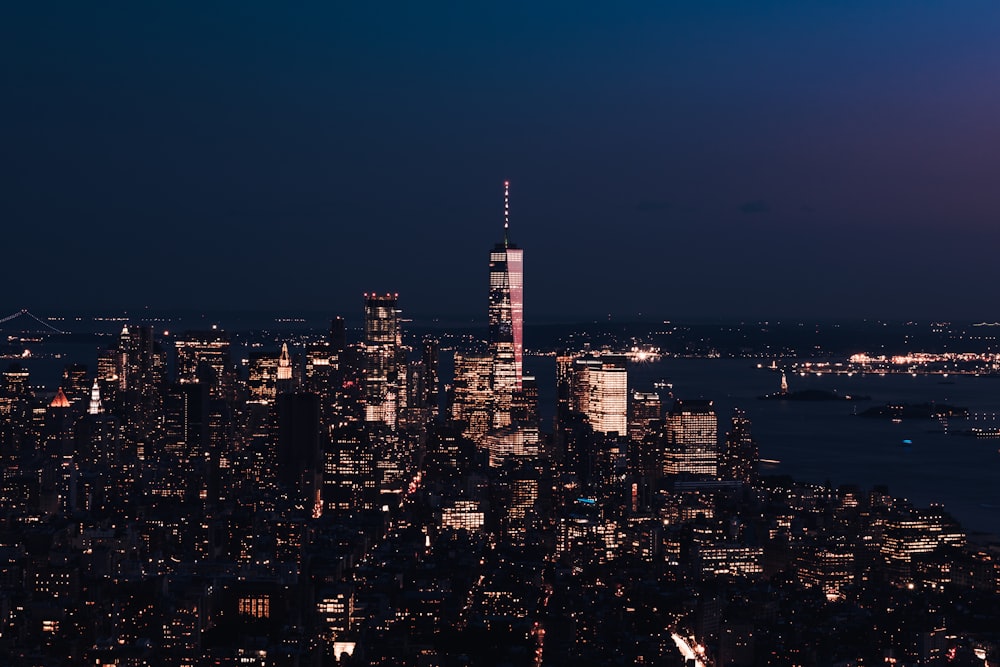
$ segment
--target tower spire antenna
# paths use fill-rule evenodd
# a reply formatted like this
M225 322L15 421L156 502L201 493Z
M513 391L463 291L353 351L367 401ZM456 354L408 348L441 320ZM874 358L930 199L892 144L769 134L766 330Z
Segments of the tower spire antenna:
M505 246L509 246L509 239L508 235L509 227L509 180L504 180L504 242Z

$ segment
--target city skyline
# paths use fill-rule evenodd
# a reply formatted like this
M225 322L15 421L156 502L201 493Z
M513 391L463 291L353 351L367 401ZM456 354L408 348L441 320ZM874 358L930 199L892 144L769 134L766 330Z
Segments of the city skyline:
M482 270L476 250L493 242L499 220L497 182L513 181L519 242L532 250L532 318L845 317L988 319L998 274L990 253L997 244L996 158L989 150L1000 101L991 82L1000 53L991 31L1000 11L991 3L965 2L949 7L854 3L830 8L720 2L712 7L491 6L487 8L309 7L278 10L250 2L235 12L182 7L113 9L21 5L8 12L3 50L12 67L0 208L11 253L4 274L19 285L8 310L263 307L347 311L363 291L404 291L409 313L446 317L477 317L482 293L479 281L454 281ZM376 274L357 250L379 242L385 259Z
M3 356L12 362L0 375L0 512L0 598L19 602L3 609L0 657L13 665L38 665L38 657L73 656L65 664L339 665L345 652L358 664L520 664L683 664L722 667L786 664L873 664L891 654L901 663L935 665L954 655L973 667L996 660L996 598L1000 577L996 548L995 438L1000 437L995 396L982 384L1000 368L994 337L970 327L937 324L880 326L879 353L849 354L816 344L822 327L789 326L775 339L765 323L699 328L656 322L643 327L565 326L558 350L533 349L518 390L513 387L522 252L507 237L490 252L489 329L476 333L440 330L405 343L397 293L364 293L364 336L352 342L339 315L320 328L276 328L175 330L130 322L117 334L10 333ZM843 400L872 401L877 390L892 401L848 414ZM831 326L836 346L870 340ZM59 385L39 384L49 366L62 367ZM891 354L898 346L934 350L946 351ZM829 618L849 629L835 638ZM792 347L777 341L797 329ZM807 388L836 385L847 394Z
M218 667L660 665L703 667L863 667L877 664L982 667L1000 662L1000 487L996 486L1000 407L994 249L1000 244L997 137L1000 5L981 0L944 4L847 0L832 6L726 0L697 3L273 3L84 5L60 2L12 6L0 15L0 50L7 93L0 131L5 294L0 311L0 665Z

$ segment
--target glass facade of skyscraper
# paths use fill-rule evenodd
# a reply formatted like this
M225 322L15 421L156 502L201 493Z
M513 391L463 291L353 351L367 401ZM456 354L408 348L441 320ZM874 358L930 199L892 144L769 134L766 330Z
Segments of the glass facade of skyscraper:
M493 427L507 426L511 420L511 403L514 392L521 390L523 362L523 251L508 241L508 218L509 208L507 195L509 183L505 183L505 213L504 240L493 248L489 257L489 339L493 368L491 381L494 401Z

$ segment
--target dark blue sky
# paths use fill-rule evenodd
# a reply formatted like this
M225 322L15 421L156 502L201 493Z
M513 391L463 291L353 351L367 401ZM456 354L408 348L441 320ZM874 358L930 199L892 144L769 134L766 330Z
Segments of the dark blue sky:
M572 317L815 317L996 318L1000 201L1000 2L902 2L478 3L96 3L9 3L0 12L3 100L0 106L0 218L3 222L4 310L124 307L310 309L357 314L362 291L398 290L403 309L413 315L486 315L487 251L501 236L502 180L512 180L512 238L525 248L527 320Z

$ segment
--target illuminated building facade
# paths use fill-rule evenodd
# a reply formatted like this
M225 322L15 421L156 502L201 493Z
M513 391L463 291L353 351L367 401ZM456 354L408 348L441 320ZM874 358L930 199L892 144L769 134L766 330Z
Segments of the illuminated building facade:
M574 511L569 517L561 517L556 525L556 536L555 553L560 556L575 553L577 559L586 562L606 563L615 559L619 547L620 537L617 524L614 520L584 516Z
M587 416L589 422L595 432L627 434L628 381L626 359L618 355L606 355L598 357L589 356L576 359L573 364L571 388L571 409Z
M503 427L511 422L511 404L514 393L522 389L523 329L523 250L509 242L509 182L505 182L504 217L504 239L494 247L489 256L489 333L490 355L492 359L491 386L494 398L492 423L494 427Z
M249 392L249 401L253 403L270 404L274 402L277 394L277 383L278 359L273 353L258 353L251 356L249 363L247 388Z
M152 328L145 325L134 325L131 330L124 326L120 335L116 359L118 363L117 373L121 388L141 393L148 392L150 387L160 383L164 378L165 356L154 338Z
M120 379L119 375L121 364L119 351L115 348L109 348L99 352L97 362L97 379L105 384L106 389L109 383L113 383L115 389L120 389Z
M712 401L700 400L677 400L666 414L664 440L664 474L673 475L688 473L716 476L717 472L717 418Z
M493 361L491 356L478 354L459 354L454 355L455 363L454 392L453 398L452 413L453 419L467 423L463 435L480 443L492 425L493 394L490 384Z
M278 383L284 382L291 383L293 374L292 363L287 343L283 343L279 357L276 376Z
M512 422L522 422L532 424L537 424L540 418L538 409L539 403L539 390L535 377L525 375L522 379L522 389L514 393L512 402L511 413Z
M371 422L383 422L393 427L396 423L399 394L399 365L401 344L397 305L398 294L366 294L365 298L365 346L364 383L365 420Z
M85 400L88 394L90 387L87 377L87 366L82 364L77 364L73 363L64 367L62 379L62 387L70 402L74 404L81 400Z
M819 588L829 600L839 599L844 593L844 589L854 582L855 561L853 552L845 545L831 545L829 546L813 546L802 550L796 561L799 582L806 588Z
M528 529L532 527L535 519L542 476L539 466L528 462L524 462L506 471L505 486L507 493L505 500L506 514L502 519L503 533L505 538L516 544L524 544Z
M533 459L538 457L539 449L539 433L537 427L522 425L497 430L486 435L485 439L486 447L489 452L489 466L494 467L501 467L505 461L512 459Z
M378 474L376 450L367 428L358 422L332 429L330 446L325 449L323 476L323 498L325 509L332 512L348 513L375 509L378 498Z
M175 340L176 360L176 379L179 384L196 383L208 384L212 398L223 398L227 396L232 382L232 370L230 366L230 342L226 333L216 330L198 332L188 332Z
M351 630L351 618L354 612L355 593L352 587L340 584L329 588L319 593L316 603L317 616L323 631L324 638L331 644Z
M923 509L911 509L891 515L885 523L880 551L890 571L893 582L900 586L914 583L913 560L920 555L928 554L943 546L962 547L965 543L965 533L954 519L939 507L931 507Z
M660 419L662 407L659 395L655 392L649 393L636 391L632 393L629 409L628 432L630 439L635 442L641 442L651 432L651 423Z
M756 576L762 574L763 570L761 563L763 556L763 548L726 542L703 545L697 545L694 550L694 560L703 577L733 577Z
M476 501L468 500L457 500L442 509L441 528L449 528L457 530L478 531L482 529L485 519L485 514Z
M88 414L95 415L102 413L104 410L100 393L100 387L98 381L95 379L91 389L88 407Z

